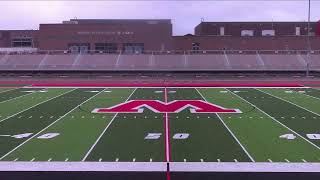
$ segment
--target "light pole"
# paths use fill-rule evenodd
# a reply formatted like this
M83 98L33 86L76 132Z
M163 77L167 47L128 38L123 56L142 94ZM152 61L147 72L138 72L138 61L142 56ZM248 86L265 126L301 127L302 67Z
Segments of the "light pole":
M307 60L306 64L307 68L306 66L307 70L306 75L308 78L309 74L309 70L310 72L309 68L311 59L310 51L311 51L310 34L310 18L311 14L310 16L311 12L311 0L308 0L308 18L307 33L307 47L308 45L307 49L308 47L307 52Z

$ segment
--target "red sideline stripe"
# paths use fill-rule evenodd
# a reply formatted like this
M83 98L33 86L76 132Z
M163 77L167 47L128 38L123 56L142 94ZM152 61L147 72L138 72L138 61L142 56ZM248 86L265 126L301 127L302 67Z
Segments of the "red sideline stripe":
M261 83L231 83L225 82L227 83L212 83L208 82L210 83L35 83L30 86L35 87L303 87L303 85L296 83L267 83L269 82Z
M170 131L169 122L168 113L165 113L165 117L164 121L165 127L165 160L167 163L168 168L167 166L166 176L166 180L171 180L170 168L168 163L169 163L171 159L170 150ZM167 93L167 89L165 86L164 91L164 98L166 104L168 101Z

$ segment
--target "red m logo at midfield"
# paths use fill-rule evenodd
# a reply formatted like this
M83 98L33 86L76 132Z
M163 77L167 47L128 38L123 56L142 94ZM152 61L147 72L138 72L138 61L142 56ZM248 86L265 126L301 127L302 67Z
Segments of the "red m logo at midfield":
M92 111L94 113L142 113L145 107L157 113L178 113L183 110L187 108L190 108L190 112L193 113L240 113L242 112L238 109L227 109L222 107L205 101L199 100L177 100L166 103L163 102L158 100L132 100L117 105L109 108L97 108Z

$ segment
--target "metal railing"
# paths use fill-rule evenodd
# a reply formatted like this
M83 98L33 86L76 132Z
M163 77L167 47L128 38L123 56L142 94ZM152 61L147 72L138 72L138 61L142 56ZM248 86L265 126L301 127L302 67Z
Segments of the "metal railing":
M304 54L308 54L309 51L311 55L312 54L320 54L320 50L195 50L177 50L157 51L153 51L147 50L140 52L135 52L131 53L122 51L99 51L91 50L84 52L72 52L69 50L38 50L36 51L0 51L0 55L6 55L4 54L13 55L27 55L25 54L32 55L42 54L57 55L79 54L88 55L110 54L139 55L147 54L158 55L195 55L218 54L253 54Z

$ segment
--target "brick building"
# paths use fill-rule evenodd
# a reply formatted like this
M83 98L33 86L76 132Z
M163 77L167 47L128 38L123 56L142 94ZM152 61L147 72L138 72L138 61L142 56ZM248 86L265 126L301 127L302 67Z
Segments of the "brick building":
M95 19L73 19L55 24L40 24L39 30L0 30L0 47L10 48L13 47L32 47L41 50L69 50L69 52L89 52L87 51L114 53L112 52L134 53L146 51L193 50L274 50L276 49L285 50L293 49L300 50L308 49L307 22L202 22L195 27L194 35L189 34L184 36L173 36L171 20L167 19L138 19L134 20L124 19L115 20ZM320 50L320 22L310 22L310 43L312 49Z

